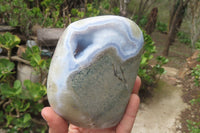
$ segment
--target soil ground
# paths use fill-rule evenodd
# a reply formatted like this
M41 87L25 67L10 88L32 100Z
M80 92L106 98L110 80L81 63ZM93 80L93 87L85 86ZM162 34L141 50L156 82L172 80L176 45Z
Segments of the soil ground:
M168 72L163 76L156 87L151 89L150 95L142 100L135 124L133 128L132 132L143 133L158 133L156 132L165 133L189 133L187 120L198 122L200 121L200 109L199 111L200 105L198 104L191 105L190 100L197 98L200 94L200 89L197 87L195 87L191 75L187 75L182 79L177 79L177 73L180 69L184 67L186 62L186 59L192 55L192 49L188 45L180 43L177 39L174 43L170 48L169 57L168 55L169 62L165 66ZM161 55L167 38L167 34L162 34L158 32L154 32L151 36L157 48L157 52L155 53L154 57ZM155 65L155 60L152 60L151 63Z
M194 85L193 78L192 79L191 75L187 75L183 81L183 93L182 97L184 102L188 104L190 107L181 112L180 119L181 123L181 127L179 127L178 126L177 131L181 131L183 133L188 133L190 132L188 128L188 123L187 121L189 120L193 122L200 122L200 105L199 103L193 104L191 104L191 100L195 99L200 98L200 88ZM197 128L199 129L198 125Z

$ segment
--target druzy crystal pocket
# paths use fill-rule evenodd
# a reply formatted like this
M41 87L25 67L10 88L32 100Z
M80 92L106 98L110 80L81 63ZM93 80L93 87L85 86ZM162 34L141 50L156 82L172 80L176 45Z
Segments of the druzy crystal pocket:
M47 88L48 99L51 106L54 110L57 113L72 124L86 128L106 128L114 126L119 123L122 118L130 97L134 83L136 78L142 52L143 42L143 36L141 31L137 25L132 21L126 18L118 16L99 16L80 20L69 25L64 32L59 41L53 56L49 71Z

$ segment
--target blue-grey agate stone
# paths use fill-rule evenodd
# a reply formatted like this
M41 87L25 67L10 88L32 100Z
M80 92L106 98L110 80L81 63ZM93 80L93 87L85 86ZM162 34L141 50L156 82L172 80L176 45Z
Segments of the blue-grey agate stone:
M55 112L71 123L78 126L86 128L108 128L117 125L123 116L131 94L137 74L143 47L143 42L144 42L142 33L138 26L132 21L126 18L118 16L99 16L80 20L69 25L64 32L59 41L54 54L50 67L48 78L47 91L49 103Z

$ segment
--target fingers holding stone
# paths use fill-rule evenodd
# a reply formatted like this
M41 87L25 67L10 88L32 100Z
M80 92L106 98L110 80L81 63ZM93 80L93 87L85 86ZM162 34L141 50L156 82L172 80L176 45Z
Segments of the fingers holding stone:
M139 91L141 84L141 80L139 76L137 76L136 79L133 89L133 92L131 93L138 94L139 92Z
M49 133L67 133L68 131L68 123L61 117L55 113L51 107L47 107L43 108L43 109L41 113L42 117L46 120L49 127Z
M116 133L130 133L132 129L136 116L137 112L139 108L139 106L140 100L138 95L134 94L132 94L130 98L130 100L128 104L127 108L123 117L118 126L117 125Z

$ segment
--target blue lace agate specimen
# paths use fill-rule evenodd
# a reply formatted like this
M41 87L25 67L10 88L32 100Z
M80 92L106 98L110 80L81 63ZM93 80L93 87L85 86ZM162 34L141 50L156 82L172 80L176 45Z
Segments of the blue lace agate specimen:
M50 67L48 78L47 88L48 99L51 106L55 111L57 113L72 124L86 128L106 128L114 126L119 123L122 118L131 94L137 74L143 47L143 41L144 43L142 32L134 22L126 18L118 16L100 16L98 17L93 17L77 21L69 25L59 40Z

